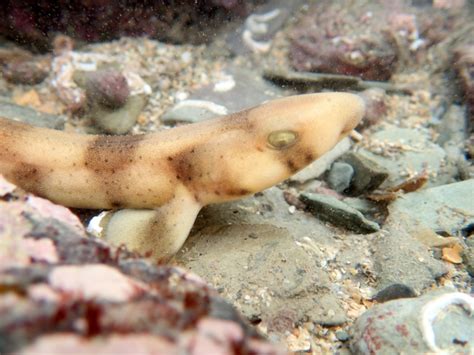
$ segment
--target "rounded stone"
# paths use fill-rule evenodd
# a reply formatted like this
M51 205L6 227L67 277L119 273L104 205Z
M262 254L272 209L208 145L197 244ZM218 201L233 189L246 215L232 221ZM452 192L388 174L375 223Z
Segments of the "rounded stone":
M327 182L332 189L338 192L342 192L348 188L349 188L352 178L354 174L354 168L349 164L342 162L335 162L332 166L327 178Z

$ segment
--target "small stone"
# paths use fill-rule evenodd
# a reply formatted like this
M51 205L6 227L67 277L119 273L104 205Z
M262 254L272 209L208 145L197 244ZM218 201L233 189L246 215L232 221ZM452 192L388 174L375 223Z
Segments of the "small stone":
M118 71L111 69L101 70L89 73L86 77L86 95L89 100L101 105L103 105L109 108L120 108L125 104L130 94L130 89L124 75Z
M50 60L45 58L40 58L38 59L24 60L11 62L7 64L3 67L2 73L4 78L9 82L15 84L20 84L33 85L41 83L44 79L48 76L50 67Z
M364 193L368 193L374 190L384 182L388 176L388 172L373 160L354 152L348 152L341 157L340 162L343 162L352 166L354 170L351 186L349 188L349 193L353 195L359 195Z
M340 193L341 193L349 187L354 173L354 168L350 165L346 163L342 162L335 162L332 166L327 178L328 183L331 188Z
M335 333L336 338L340 341L344 342L350 339L349 333L344 330L337 330Z
M374 300L380 303L383 303L392 300L403 298L409 298L417 296L416 292L410 286L398 283L394 283L386 287L380 291L374 296Z
M370 233L378 231L380 228L378 224L365 218L359 211L340 201L334 197L326 195L310 193L303 193L300 198L307 206L308 210L319 219L330 222L337 226L346 228L357 233Z

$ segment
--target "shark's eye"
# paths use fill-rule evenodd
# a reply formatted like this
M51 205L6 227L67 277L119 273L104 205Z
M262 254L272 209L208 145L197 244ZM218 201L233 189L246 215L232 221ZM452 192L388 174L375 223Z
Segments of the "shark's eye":
M280 131L275 131L270 133L267 138L267 141L271 148L278 149L278 150L290 147L292 145L297 141L298 135L296 132L289 130L278 130Z

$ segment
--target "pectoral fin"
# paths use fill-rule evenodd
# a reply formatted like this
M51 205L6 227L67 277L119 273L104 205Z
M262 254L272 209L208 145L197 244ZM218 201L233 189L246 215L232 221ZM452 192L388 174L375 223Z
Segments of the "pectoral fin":
M153 210L147 209L125 209L114 212L106 219L103 233L104 239L115 245L125 245L129 250L138 252L154 260L159 261L166 260L172 257L181 247L184 243L193 225L201 206L188 191L181 191L176 197L165 205Z

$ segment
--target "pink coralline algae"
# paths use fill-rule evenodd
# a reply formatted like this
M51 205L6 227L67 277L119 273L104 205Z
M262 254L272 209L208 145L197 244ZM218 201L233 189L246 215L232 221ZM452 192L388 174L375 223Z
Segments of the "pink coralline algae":
M443 40L457 25L462 17L460 10L455 8L452 13L430 7L418 7L408 6L402 1L387 1L373 2L355 1L350 3L322 1L311 7L306 15L302 17L290 35L291 39L290 57L293 66L296 70L351 75L367 80L389 80L400 65L408 61L422 62L427 48Z
M169 354L174 353L197 354L284 354L281 350L264 340L241 317L233 307L224 300L200 278L176 267L163 265L155 265L121 248L111 248L98 238L85 238L83 229L78 228L77 221L67 209L38 198L24 196L0 177L0 234L0 325L0 353L92 353L96 354L129 353Z

